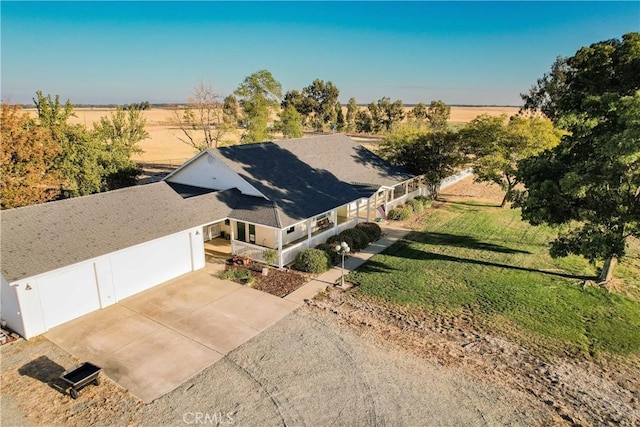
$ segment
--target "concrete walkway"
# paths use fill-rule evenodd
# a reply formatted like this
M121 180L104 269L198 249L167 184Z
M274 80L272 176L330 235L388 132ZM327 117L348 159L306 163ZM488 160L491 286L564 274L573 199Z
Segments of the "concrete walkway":
M407 235L410 230L389 225L381 225L383 236L380 240L370 245L362 251L354 254L345 259L344 272L346 274L358 268L373 256L382 252L394 243ZM335 285L340 279L342 272L341 267L337 266L320 275L290 294L284 297L284 299L300 304L304 304L306 300L310 300L329 286Z

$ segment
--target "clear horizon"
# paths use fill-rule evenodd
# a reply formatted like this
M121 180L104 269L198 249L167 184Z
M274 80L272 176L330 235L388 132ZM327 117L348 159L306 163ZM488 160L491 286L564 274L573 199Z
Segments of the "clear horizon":
M451 105L522 105L519 94L527 91L551 66L557 56L572 56L580 47L640 30L640 2L221 2L2 2L1 25L2 46L1 81L2 102L31 103L37 89L76 104L125 104L134 102L183 103L200 80L211 84L222 97L231 93L246 76L261 69L269 70L285 91L307 87L315 78L333 82L340 90L340 101L344 103L353 96L362 105L386 96L411 104L439 99Z

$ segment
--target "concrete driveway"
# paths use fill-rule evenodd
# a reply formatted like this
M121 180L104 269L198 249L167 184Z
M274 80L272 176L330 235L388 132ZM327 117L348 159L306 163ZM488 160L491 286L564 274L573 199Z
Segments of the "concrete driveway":
M107 376L145 402L149 403L172 390L240 345L244 343L300 306L298 302L283 299L215 277L215 266L209 264L205 269L185 275L124 300L119 303L74 320L51 330L44 336L81 360L88 360L102 367Z

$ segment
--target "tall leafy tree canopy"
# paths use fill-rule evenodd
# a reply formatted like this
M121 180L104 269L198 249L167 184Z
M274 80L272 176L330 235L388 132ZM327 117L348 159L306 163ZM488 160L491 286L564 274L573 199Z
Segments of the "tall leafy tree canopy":
M422 121L426 120L428 116L429 111L427 107L424 103L421 102L414 106L414 107L411 111L411 115L415 120Z
M355 121L356 115L359 110L358 105L356 99L353 97L349 99L347 106L347 110L345 120L346 118L346 126L347 130L351 131L355 129Z
M445 130L447 126L447 122L450 116L450 106L446 105L443 101L439 100L431 102L427 110L426 115L431 127L435 130Z
M424 175L433 198L437 198L440 185L445 178L455 173L458 167L464 163L465 157L460 148L458 134L452 131L427 129L421 123L406 123L397 126L389 133L385 137L379 147L378 153L390 163L404 167L413 173L419 175Z
M12 208L46 202L58 197L63 183L62 175L55 168L55 160L60 152L60 148L41 127L37 126L34 120L18 106L14 105L2 104L0 123L1 129L0 160L0 201L2 209Z
M271 112L279 107L280 101L282 97L282 89L281 85L272 75L268 70L260 70L246 77L234 93L239 99L239 103L245 114L246 120L246 129L241 139L243 143L259 142L267 140L271 137L268 127L268 122Z
M119 108L110 118L103 118L90 130L84 125L68 123L73 114L73 105L68 101L62 105L58 96L53 98L38 91L34 100L38 116L32 119L20 112L18 106L2 105L2 209L39 203L53 199L79 196L134 185L140 172L139 168L131 159L131 155L139 151L137 143L149 136L144 129L145 120L139 110Z
M520 160L540 153L557 145L560 139L561 133L554 128L553 124L550 120L537 117L528 118L516 116L508 120L505 115L494 117L485 114L479 116L466 125L460 132L461 141L466 151L474 155L474 171L477 182L489 182L497 184L506 192L501 204L503 208L511 198L514 187L518 184L517 169Z
M308 86L303 89L302 93L307 99L307 105L309 105L313 114L312 123L315 130L321 131L325 125L333 121L335 117L335 106L338 102L339 90L331 81L325 82L317 78Z
M303 136L302 125L302 119L300 114L291 103L279 113L279 121L276 122L274 127L278 131L282 132L284 138L299 138Z
M526 110L541 111L567 132L557 147L520 162L519 175L527 190L518 201L524 218L533 224L565 225L550 249L553 256L564 256L571 253L582 255L593 261L605 260L600 280L605 283L610 280L616 260L624 256L628 238L632 236L640 237L640 33L627 33L620 39L602 41L580 49L573 57L557 59L550 72L542 77L523 98Z

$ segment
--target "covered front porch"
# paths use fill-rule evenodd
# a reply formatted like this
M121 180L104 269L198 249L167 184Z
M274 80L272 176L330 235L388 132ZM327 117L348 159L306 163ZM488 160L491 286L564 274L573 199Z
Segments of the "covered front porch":
M326 241L329 237L337 234L346 229L354 227L358 222L366 221L367 199L360 199L353 202L280 229L257 224L245 223L233 220L230 221L230 255L246 256L254 261L266 263L265 258L265 251L269 249L276 251L277 255L276 266L281 267L293 263L297 255L301 250L314 247Z
M410 200L418 196L427 196L429 193L424 177L420 176L403 182L391 187L383 187L370 198L370 202L371 208L367 215L370 221L375 221L381 218L386 219L386 213L390 210L405 203Z

